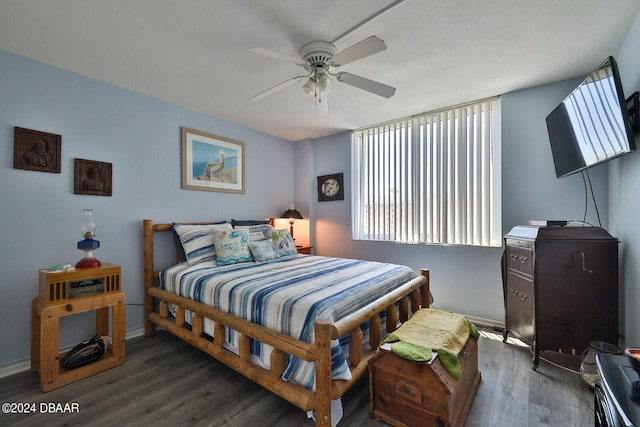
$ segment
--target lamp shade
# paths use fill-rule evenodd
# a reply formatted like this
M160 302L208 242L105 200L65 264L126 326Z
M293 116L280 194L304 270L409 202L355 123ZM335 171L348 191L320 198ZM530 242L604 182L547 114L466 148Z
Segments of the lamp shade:
M283 213L280 218L285 218L289 219L290 227L290 233L293 239L294 226L293 228L293 226L296 219L304 219L300 212L296 209L294 204L291 204L289 209L283 212Z
M325 94L331 93L333 88L331 79L327 73L323 73L319 75L318 80L319 85L322 93Z
M316 82L314 78L310 77L308 81L303 86L304 91L308 94L312 96L316 96Z
M292 207L282 213L281 218L295 219L304 219L300 212L296 209Z

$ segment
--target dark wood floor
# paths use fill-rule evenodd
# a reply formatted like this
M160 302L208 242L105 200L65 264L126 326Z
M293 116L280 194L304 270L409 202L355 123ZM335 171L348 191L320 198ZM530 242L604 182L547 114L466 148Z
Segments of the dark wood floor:
M127 342L127 359L124 365L47 393L40 392L38 375L29 371L0 379L0 402L35 403L39 412L41 403L78 404L79 413L63 414L0 414L0 426L31 426L36 425L59 426L88 425L93 426L130 425L177 426L314 426L302 411L253 383L206 355L165 332L158 332L154 338L136 338ZM466 426L482 427L545 426L593 426L593 394L578 374L544 362L536 372L531 369L531 351L516 341L502 342L501 336L490 329L483 329L479 344L479 367L482 377ZM364 379L343 398L345 415L339 426L379 426L386 425L369 418L368 381Z

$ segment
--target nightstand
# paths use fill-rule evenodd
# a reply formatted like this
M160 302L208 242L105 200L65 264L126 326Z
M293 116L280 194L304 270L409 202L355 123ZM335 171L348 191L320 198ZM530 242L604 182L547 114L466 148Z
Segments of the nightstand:
M52 273L40 269L40 296L33 299L31 310L31 369L39 374L41 381L41 389L46 392L122 364L125 359L125 326L126 308L125 297L120 288L120 267L112 264L104 264L100 267L79 269L69 272ZM111 308L111 340L104 354L99 360L74 369L63 369L58 362L65 354L59 352L59 318L89 311L96 311L96 335L101 336L109 335L109 308Z
M313 246L297 246L296 248L298 253L301 254L306 254L310 255L313 248Z

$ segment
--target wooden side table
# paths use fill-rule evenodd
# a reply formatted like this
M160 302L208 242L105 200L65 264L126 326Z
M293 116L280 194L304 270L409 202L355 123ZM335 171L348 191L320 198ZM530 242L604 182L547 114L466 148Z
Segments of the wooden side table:
M125 295L118 291L65 300L65 302L54 304L49 303L41 296L33 299L31 310L31 369L39 374L41 381L41 389L46 392L122 364L125 360L125 324L126 310ZM111 308L111 342L102 358L96 361L77 368L68 370L61 367L59 361L65 354L59 352L59 321L60 317L91 311L96 311L96 335L102 336L109 335L109 308ZM94 270L98 274L102 268L77 270L80 278L87 275L87 270ZM73 272L66 274L73 278ZM112 269L118 266L108 265Z
M308 254L310 255L313 248L313 246L297 246L297 252L300 254Z

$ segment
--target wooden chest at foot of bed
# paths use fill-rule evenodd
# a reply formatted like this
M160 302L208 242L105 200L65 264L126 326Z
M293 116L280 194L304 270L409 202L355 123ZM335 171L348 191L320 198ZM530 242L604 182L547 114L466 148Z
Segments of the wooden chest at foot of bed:
M481 375L478 370L477 353L477 339L470 337L459 356L462 372L461 379L455 379L445 370L438 357L429 362L415 362L402 359L387 350L379 350L369 363L370 395L370 408L372 417L395 426L464 426L469 411L479 383Z

